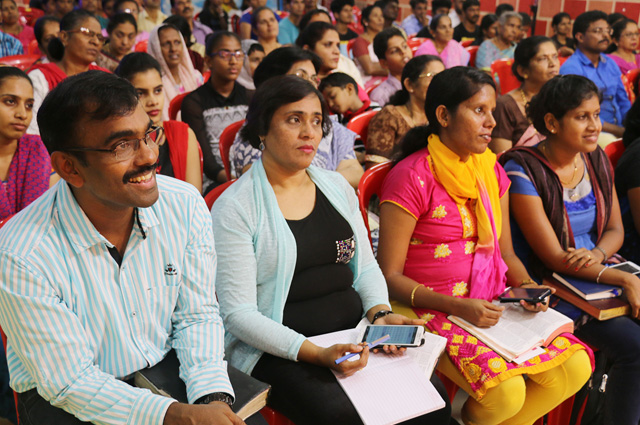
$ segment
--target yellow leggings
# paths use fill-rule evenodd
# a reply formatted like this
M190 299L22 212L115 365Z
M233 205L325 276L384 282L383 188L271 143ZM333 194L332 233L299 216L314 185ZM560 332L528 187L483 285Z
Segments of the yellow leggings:
M466 380L445 353L441 358L437 369L441 372L467 393L471 395L463 407L462 418L466 425L490 425L497 424L520 425L532 424L538 419L575 393L584 385L590 376L591 372L590 360L584 349L576 352L563 363L547 371L536 374L529 374L526 381L522 375L513 377L502 382L497 386L488 390L482 399L478 400L474 398L474 393ZM408 308L397 303L392 303L393 310L401 314L413 313L408 317L416 317L415 313Z

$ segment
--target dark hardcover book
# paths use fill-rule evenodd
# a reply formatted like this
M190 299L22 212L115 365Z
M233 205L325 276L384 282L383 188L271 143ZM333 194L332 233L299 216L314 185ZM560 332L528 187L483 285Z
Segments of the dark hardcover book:
M188 403L185 383L179 378L179 362L174 350L171 350L163 360L155 366L136 372L134 380L136 386L149 389L153 393L173 398L182 403ZM235 400L232 410L244 420L261 410L266 404L270 386L228 365L228 374L235 393Z
M558 281L574 292L579 296L589 301L610 298L614 298L620 296L623 292L621 287L617 286L593 282L570 276L553 273L553 277Z
M582 298L577 295L555 279L550 279L545 279L544 283L556 289L555 295L564 300L570 303L597 319L601 321L630 314L630 307L628 302L620 297L589 301Z

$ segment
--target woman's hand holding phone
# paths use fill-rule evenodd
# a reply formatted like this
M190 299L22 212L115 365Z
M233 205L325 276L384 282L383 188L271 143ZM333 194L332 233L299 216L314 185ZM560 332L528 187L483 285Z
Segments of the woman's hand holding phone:
M403 315L392 313L379 318L375 321L374 325L405 325L424 326L425 321L420 319L411 319ZM406 351L406 347L398 347L395 345L383 345L382 349L385 353L390 354L402 353ZM374 348L373 351L374 353L378 353L381 348Z

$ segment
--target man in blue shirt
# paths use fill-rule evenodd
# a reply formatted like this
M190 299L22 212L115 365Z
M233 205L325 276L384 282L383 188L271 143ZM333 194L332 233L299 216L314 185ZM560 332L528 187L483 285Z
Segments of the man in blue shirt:
M20 41L16 38L6 33L0 32L0 57L3 57L16 55L20 55L24 54L23 47Z
M624 119L631 106L627 93L621 79L621 71L615 62L603 54L611 42L611 29L607 21L607 15L600 11L590 11L577 16L573 26L573 34L577 44L576 52L566 61L560 69L560 74L575 74L584 76L592 80L602 92L601 112L600 116L603 126L603 132L610 133L618 138L622 136Z
M18 394L20 422L24 425L49 424L63 425L110 424L178 425L195 423L210 425L244 423L230 409L234 394L227 375L223 346L224 332L215 296L214 280L216 265L210 214L200 194L187 183L156 174L160 143L164 140L162 128L153 126L138 100L135 90L126 80L98 71L89 71L66 79L47 95L37 115L42 138L51 155L52 166L63 180L11 220L0 230L0 324L7 335L7 357L13 388ZM180 362L180 376L184 381L190 405L130 385L132 374L160 362L170 349L174 349Z

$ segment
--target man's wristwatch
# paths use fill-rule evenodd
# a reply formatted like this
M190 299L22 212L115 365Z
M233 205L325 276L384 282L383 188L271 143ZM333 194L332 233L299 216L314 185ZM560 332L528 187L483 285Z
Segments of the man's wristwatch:
M232 407L234 400L229 394L221 392L209 394L197 400L194 404L208 404L215 401L220 401L224 402L231 407Z
M389 310L380 310L375 313L371 322L373 324L374 324L376 320L387 315L392 314L393 314L393 312Z

